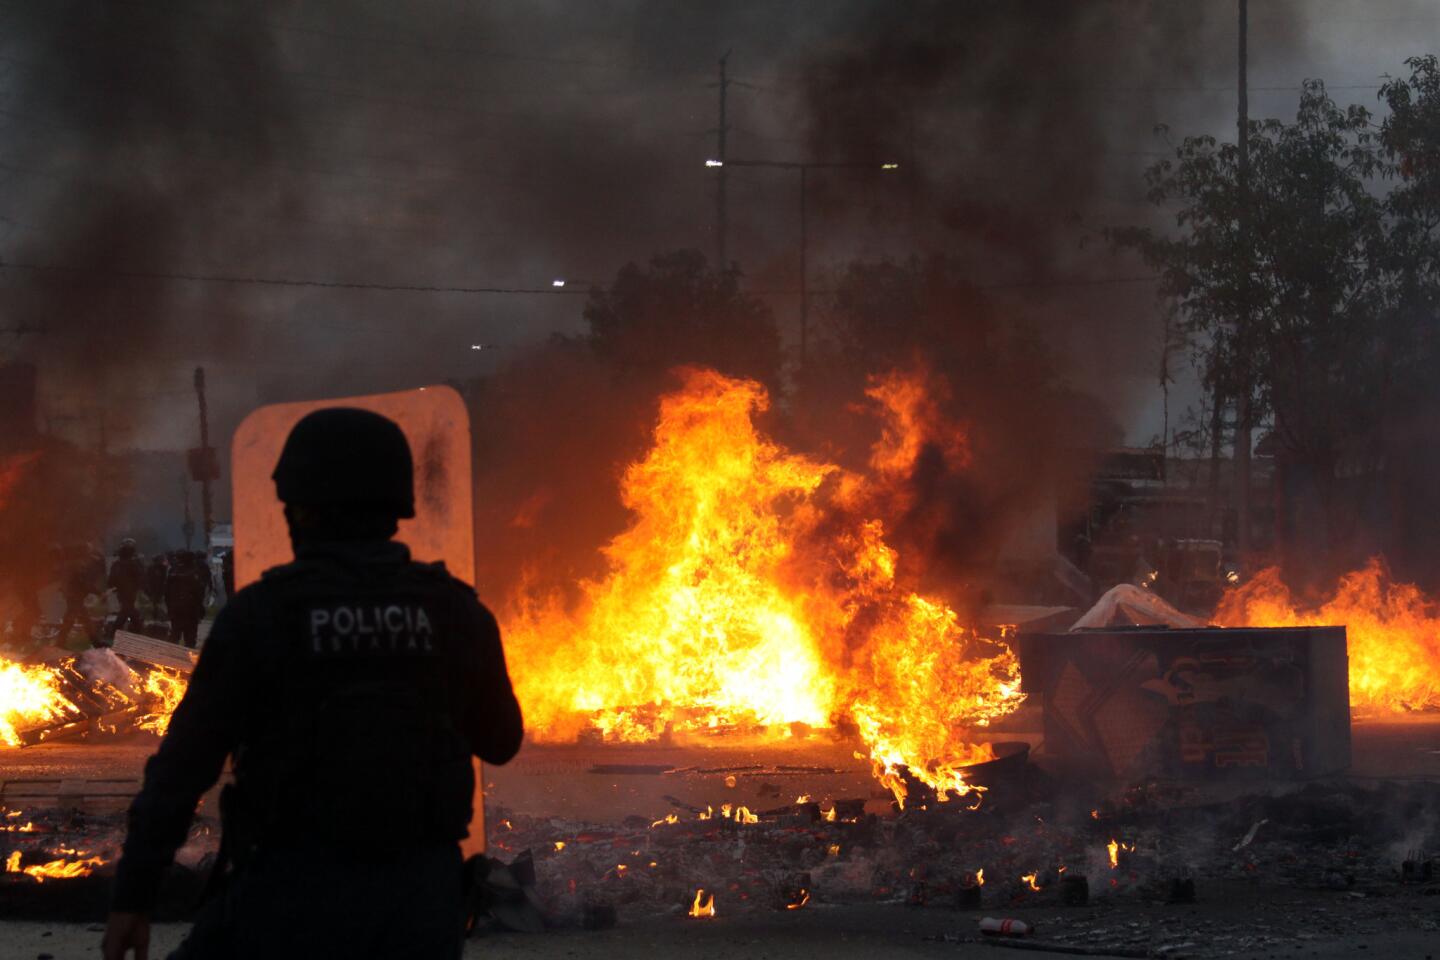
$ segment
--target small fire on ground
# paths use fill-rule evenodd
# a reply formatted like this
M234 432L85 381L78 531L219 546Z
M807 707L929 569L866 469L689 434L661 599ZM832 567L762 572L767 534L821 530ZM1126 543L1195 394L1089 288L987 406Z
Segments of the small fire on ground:
M693 918L712 918L716 916L716 912L714 903L715 897L713 893L705 898L705 890L702 888L697 890L693 903L690 908L688 915Z
M860 741L877 777L904 806L908 776L934 789L941 801L973 792L962 768L994 757L990 747L974 743L969 732L1013 711L1021 702L1018 660L1004 639L978 636L943 599L917 589L918 574L887 538L887 521L914 505L908 481L923 454L963 470L971 455L964 426L945 420L924 375L896 373L871 381L868 411L881 427L864 473L795 453L764 434L755 419L770 403L762 385L691 368L680 390L662 398L650 450L624 473L620 498L632 514L631 526L603 548L608 572L581 585L578 605L528 591L512 600L505 630L508 655L526 668L514 678L532 735L543 741L567 741L585 733L632 744L670 736L742 729L779 742L814 729L846 729Z
M79 858L74 860L56 859L45 863L22 866L22 853L18 849L11 852L5 863L5 872L24 874L42 883L47 879L71 879L90 875L96 867L103 866L107 862L102 856L86 856L84 851L68 851Z

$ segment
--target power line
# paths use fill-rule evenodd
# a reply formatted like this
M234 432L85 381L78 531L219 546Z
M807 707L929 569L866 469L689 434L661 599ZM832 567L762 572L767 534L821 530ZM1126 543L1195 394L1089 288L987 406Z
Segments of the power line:
M406 284L236 275L202 274L167 271L110 271L66 265L0 261L0 269L40 273L59 273L104 279L226 284L432 294L588 296L592 290L572 287L544 287ZM972 284L974 289L1035 289L1134 284L1156 282L1159 278L1153 275L1107 277L1035 279ZM752 296L799 296L800 289L772 289L754 288L741 291ZM830 289L806 289L806 293L823 295L835 293Z
M41 264L0 261L0 270L77 275L101 279L179 282L375 291L380 292L519 295L586 296L589 290L567 287L521 287L404 284L232 275L183 273L166 271L104 270L56 264Z

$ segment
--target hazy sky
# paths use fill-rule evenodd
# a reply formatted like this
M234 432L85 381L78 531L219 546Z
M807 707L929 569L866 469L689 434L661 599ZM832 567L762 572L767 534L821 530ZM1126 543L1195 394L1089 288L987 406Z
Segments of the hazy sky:
M1138 443L1160 431L1157 310L1140 266L1096 247L1098 227L1149 218L1139 172L1166 147L1151 131L1230 133L1235 109L1235 0L1013 0L1009 3L783 2L469 2L272 3L35 1L0 3L0 261L0 329L43 327L44 334L0 333L0 351L41 362L47 412L87 443L99 406L132 413L131 444L175 448L193 443L190 370L207 366L221 435L250 407L266 400L390 389L483 373L554 331L578 331L584 282L608 280L623 263L686 245L714 254L714 176L702 163L714 150L716 60L731 50L730 156L777 160L904 159L907 169L892 181L838 174L814 186L810 288L846 258L958 250L1024 322L1037 324L1071 362L1076 382L1105 396ZM1252 116L1291 116L1302 79L1324 78L1338 99L1375 105L1377 87L1407 56L1440 50L1440 10L1432 0L1252 0ZM731 254L793 337L796 317L796 192L790 173L735 169L730 181ZM516 288L539 293L477 293L475 288Z

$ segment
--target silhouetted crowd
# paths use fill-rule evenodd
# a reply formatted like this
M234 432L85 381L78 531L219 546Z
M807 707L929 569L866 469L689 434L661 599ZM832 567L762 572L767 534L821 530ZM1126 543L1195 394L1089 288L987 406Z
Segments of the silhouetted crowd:
M233 554L227 550L220 555L218 578L208 555L203 551L174 550L145 557L138 552L135 540L126 538L108 561L96 544L53 544L50 551L50 573L64 601L65 611L53 642L63 646L78 626L94 646L109 646L117 629L168 639L192 648L197 645L199 625L209 606L234 593ZM38 599L22 596L20 613L11 622L11 644L31 638L41 618ZM112 591L119 609L112 615L94 616L86 604L93 595L104 601Z

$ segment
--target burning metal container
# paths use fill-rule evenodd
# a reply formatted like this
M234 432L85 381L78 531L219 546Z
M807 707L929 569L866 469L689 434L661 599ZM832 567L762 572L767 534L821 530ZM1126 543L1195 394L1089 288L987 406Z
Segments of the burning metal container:
M1042 701L1046 749L1066 769L1110 778L1313 777L1342 771L1350 765L1350 720L1345 627L1300 627L1294 628L1114 629L1020 636L1019 645L1025 689Z

